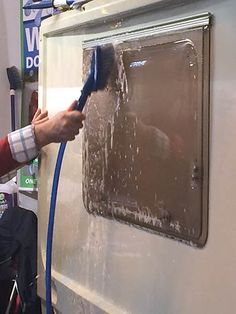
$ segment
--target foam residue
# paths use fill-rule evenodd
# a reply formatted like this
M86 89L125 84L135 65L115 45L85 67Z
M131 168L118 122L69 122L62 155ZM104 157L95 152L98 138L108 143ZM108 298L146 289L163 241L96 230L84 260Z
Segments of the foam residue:
M178 235L183 234L194 236L198 234L201 226L195 224L200 222L200 218L195 210L199 205L200 200L198 182L191 181L192 161L195 156L196 139L194 133L198 122L194 95L197 95L198 61L197 54L193 43L187 39L158 45L154 37L152 44L149 38L146 44L141 42L123 43L116 46L116 62L113 69L106 89L92 95L86 108L86 126L84 134L83 167L83 193L85 206L89 212L110 217L155 230ZM89 53L85 51L85 70L89 68Z

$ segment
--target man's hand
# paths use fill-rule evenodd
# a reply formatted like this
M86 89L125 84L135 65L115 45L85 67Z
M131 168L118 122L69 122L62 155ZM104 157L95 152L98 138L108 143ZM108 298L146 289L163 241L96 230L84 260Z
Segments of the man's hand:
M34 125L35 131L35 136L38 147L41 148L46 145L50 143L56 143L70 141L74 140L76 135L79 134L79 130L83 127L83 120L86 118L83 114L76 110L74 110L77 103L75 100L71 105L66 111L62 111L58 113L50 119L46 116L43 117L43 119L36 120L31 123Z
M37 109L37 110L33 118L31 123L35 125L36 124L44 122L48 120L49 120L48 113L47 111L41 112L41 109Z

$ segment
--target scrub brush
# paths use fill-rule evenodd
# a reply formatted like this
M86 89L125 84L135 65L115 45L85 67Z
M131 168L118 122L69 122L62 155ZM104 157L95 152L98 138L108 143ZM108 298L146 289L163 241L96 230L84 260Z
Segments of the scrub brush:
M19 71L18 70L15 66L11 66L13 67L7 68L7 74L10 85L10 91L11 109L11 130L14 131L15 131L16 127L16 99L15 95L16 95L15 91L22 88L22 82Z

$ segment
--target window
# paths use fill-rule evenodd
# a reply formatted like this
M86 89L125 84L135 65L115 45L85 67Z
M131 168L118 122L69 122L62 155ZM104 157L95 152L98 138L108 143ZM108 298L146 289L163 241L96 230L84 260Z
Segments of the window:
M112 70L107 88L92 95L87 106L84 140L83 171L83 194L85 206L89 212L108 217L147 229L200 246L204 245L207 235L207 194L208 166L207 162L208 140L208 46L208 27L197 27L190 30L123 40L115 45L116 63ZM91 49L84 49L85 73L89 70Z

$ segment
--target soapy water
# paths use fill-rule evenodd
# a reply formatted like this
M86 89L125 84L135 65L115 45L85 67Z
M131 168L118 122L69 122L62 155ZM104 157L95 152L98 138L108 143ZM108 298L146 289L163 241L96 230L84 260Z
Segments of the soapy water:
M109 217L159 231L173 234L197 237L201 231L201 216L196 208L201 207L200 186L195 182L195 189L191 180L192 162L196 156L197 144L196 131L197 127L196 112L198 95L198 84L196 79L199 71L197 54L193 42L188 39L164 44L158 44L155 38L145 46L145 40L136 44L132 41L132 49L127 43L116 45L116 63L111 71L111 75L106 89L92 95L86 108L86 117L83 148L83 194L85 207L91 213ZM89 67L90 51L84 50L85 74Z

